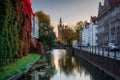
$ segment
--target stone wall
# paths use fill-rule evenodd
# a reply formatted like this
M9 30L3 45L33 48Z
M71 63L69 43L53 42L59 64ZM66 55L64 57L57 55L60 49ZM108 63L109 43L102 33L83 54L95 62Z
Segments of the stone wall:
M98 55L90 53L76 49L74 49L74 52L75 58L79 60L80 59L82 59L90 63L94 66L106 73L114 78L116 79L114 80L120 80L120 61L106 57L105 57Z
M75 49L71 47L65 47L65 49L67 52L68 53L72 55L74 55L74 51Z

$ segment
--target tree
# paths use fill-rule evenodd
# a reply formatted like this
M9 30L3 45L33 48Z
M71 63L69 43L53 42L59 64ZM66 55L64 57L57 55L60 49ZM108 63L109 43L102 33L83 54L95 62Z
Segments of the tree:
M75 27L74 27L79 37L80 37L80 30L84 29L83 28L83 24L85 24L81 21L80 21L76 23ZM79 43L79 39L78 37L78 41Z
M82 29L83 29L83 23L84 22L80 21L78 22L77 22L75 26L75 30L78 31Z
M72 29L68 27L63 29L60 31L60 36L61 40L64 44L71 45L72 45L72 41L78 39L78 35L77 32L76 32Z
M37 11L39 12L36 12L37 17L38 15L39 27L39 37L40 35L39 39L43 44L45 46L49 48L52 47L52 46L54 42L55 36L55 32L54 34L53 29L50 24L50 19L49 15L46 14L41 11Z

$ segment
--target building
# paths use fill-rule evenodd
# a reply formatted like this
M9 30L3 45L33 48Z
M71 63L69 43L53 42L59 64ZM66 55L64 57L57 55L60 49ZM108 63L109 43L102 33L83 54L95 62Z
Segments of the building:
M84 24L82 32L82 46L86 46L90 43L89 40L89 23L86 21Z
M39 26L38 17L36 15L32 15L32 19L31 17L32 21L32 34L31 32L32 38L32 40L35 44L37 41L38 38L39 40L39 28L38 24Z
M58 36L55 38L58 40L60 40L60 32L63 28L64 29L68 28L68 26L63 24L62 19L61 17L58 25Z
M86 20L86 22L84 24L82 31L79 32L82 34L82 38L81 36L82 40L82 45L85 46L89 46L87 45L92 46L97 46L97 36L96 35L97 31L96 27L97 29L97 17L95 16L92 17L91 15L90 22L89 24Z
M91 15L90 22L88 29L89 33L88 31L89 35L88 33L89 43L89 45L92 46L97 46L97 36L96 35L97 31L96 27L97 29L97 17L95 16L92 17Z
M62 23L62 19L61 17L58 25L58 37L60 37L60 31L64 28L64 24Z
M120 0L104 0L104 5L102 5L100 1L99 5L98 16L97 22L98 20L97 33L97 35L96 33L98 39L97 40L98 45L103 46L108 44L109 43L115 43L120 44Z

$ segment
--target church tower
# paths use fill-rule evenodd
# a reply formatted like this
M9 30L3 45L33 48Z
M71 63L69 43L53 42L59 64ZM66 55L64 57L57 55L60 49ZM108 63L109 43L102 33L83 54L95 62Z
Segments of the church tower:
M59 22L60 26L62 26L62 19L61 17Z
M60 37L60 30L63 29L64 25L63 27L62 20L62 19L61 17L58 25L58 37Z

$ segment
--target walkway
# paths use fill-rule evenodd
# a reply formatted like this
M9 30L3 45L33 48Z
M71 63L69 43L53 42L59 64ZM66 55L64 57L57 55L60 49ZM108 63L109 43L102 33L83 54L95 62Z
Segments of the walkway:
M120 60L120 51L108 51L104 49L106 48L98 47L81 47L81 48L77 46L74 46L74 48L84 50L82 51L87 51L89 53L97 54L102 56L111 58L115 59Z

